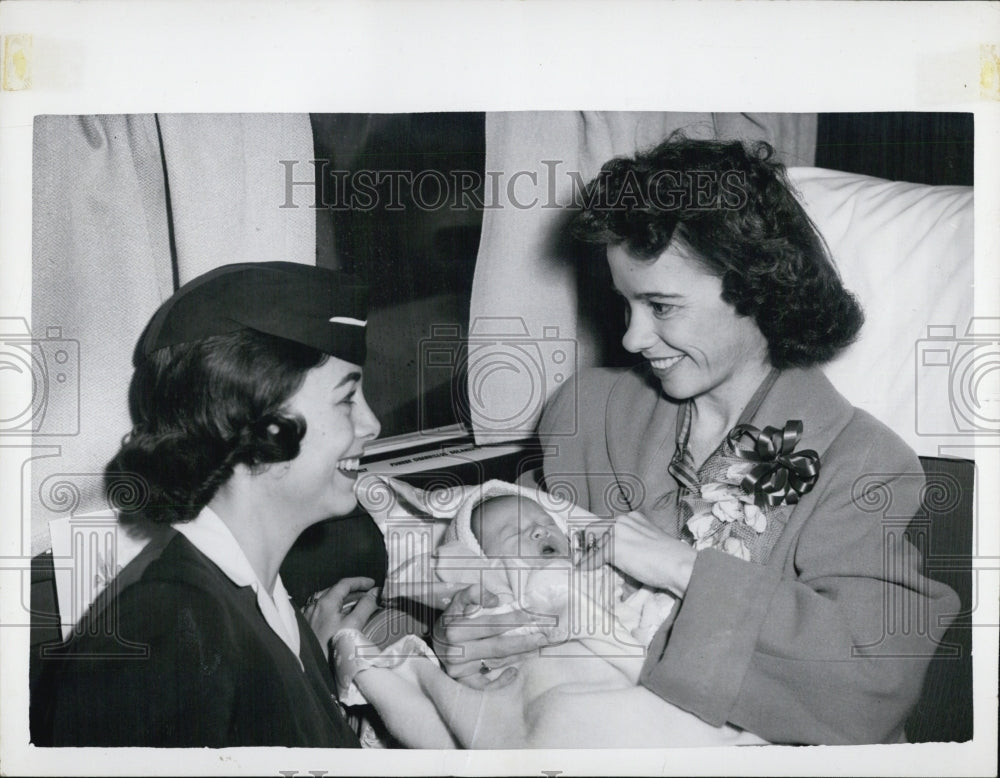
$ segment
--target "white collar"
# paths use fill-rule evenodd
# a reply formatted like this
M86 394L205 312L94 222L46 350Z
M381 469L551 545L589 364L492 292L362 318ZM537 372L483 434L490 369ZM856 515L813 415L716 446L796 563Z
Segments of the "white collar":
M294 607L279 575L276 579L272 596L260 581L242 548L224 521L206 505L194 520L173 525L175 529L182 534L239 587L251 587L256 595L258 606L267 624L288 647L302 666L300 656L300 635Z

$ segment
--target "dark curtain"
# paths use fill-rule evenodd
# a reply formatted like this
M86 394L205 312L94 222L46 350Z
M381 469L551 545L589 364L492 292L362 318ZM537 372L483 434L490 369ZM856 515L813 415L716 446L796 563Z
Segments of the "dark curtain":
M973 185L973 113L881 112L877 113L819 113L816 158L816 166L888 179L935 185Z

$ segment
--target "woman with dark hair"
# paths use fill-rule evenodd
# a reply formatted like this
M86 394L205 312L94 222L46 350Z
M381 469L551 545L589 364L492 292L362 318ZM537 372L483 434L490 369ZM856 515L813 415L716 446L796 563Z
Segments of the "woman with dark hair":
M938 640L959 607L953 591L922 576L920 555L901 534L907 520L918 512L924 479L917 457L891 430L844 399L817 368L854 339L864 319L858 303L843 286L819 234L792 193L769 145L689 140L677 134L649 152L608 162L588 188L573 226L578 239L606 247L612 282L626 309L625 349L644 358L638 368L585 370L555 395L540 424L545 487L615 521L604 549L611 563L643 584L668 590L681 600L651 642L639 683L647 690L717 726L727 723L776 743L899 743ZM438 624L438 645L461 645L461 661L441 652L453 677L470 677L530 648L521 637L504 636L462 616L473 595L460 596ZM571 438L556 433L570 427L579 431Z
M365 291L348 277L316 267L276 262L223 266L183 286L155 314L136 346L129 404L133 427L105 472L108 494L123 524L150 537L143 551L110 583L65 645L44 659L43 677L32 699L32 734L35 745L120 746L359 746L337 703L327 658L330 639L339 628L360 627L375 608L374 580L363 578L343 579L306 608L317 635L291 604L278 572L286 553L303 529L324 519L352 512L359 457L366 442L377 436L380 427L361 393L361 367L365 358Z

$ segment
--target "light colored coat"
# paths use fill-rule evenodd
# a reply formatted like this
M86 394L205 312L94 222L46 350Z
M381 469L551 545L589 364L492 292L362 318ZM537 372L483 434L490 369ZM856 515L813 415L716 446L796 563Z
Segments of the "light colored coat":
M918 459L894 432L865 412L849 405L818 369L790 369L782 372L750 423L759 428L801 419L805 429L796 450L815 449L823 464L816 487L801 499L765 565L757 565L711 549L699 552L685 598L651 643L639 682L658 695L714 725L734 724L773 742L822 744L902 742L904 721L918 698L926 670L941 635L960 608L954 591L923 576L921 555L901 534L918 510L925 479ZM637 509L675 531L676 525L654 506L664 494L678 487L666 470L675 448L676 403L666 398L643 367L627 371L604 369L584 371L553 398L538 429L546 452L544 475L546 488L571 497L598 516L610 516Z

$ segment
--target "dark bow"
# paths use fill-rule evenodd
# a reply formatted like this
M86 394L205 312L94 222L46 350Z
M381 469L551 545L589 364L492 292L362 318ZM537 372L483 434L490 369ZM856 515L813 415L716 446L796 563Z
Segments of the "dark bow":
M820 459L818 453L811 449L795 452L794 448L802 435L803 425L800 420L789 420L782 429L768 426L762 431L751 425L745 424L734 427L728 437L736 457L758 463L742 478L740 486L754 498L754 503L759 507L797 504L801 496L812 490L818 478L820 470ZM745 435L753 442L753 449L740 449L738 443Z

